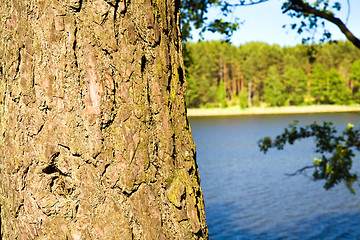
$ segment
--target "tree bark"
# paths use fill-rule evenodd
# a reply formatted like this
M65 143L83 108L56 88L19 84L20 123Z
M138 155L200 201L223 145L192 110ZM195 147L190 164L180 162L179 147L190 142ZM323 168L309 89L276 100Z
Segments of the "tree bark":
M1 239L207 239L207 233L203 201L195 158L195 149L186 115L184 100L185 82L179 26L179 1L125 0L71 0L57 1L35 0L1 0L0 51L3 60L0 64L1 87L0 92L0 153Z

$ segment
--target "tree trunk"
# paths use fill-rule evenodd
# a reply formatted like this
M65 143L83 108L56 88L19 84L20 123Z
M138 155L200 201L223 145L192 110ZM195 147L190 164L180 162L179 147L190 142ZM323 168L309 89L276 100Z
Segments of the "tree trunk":
M3 59L0 65L1 82L0 95L0 155L1 233L2 239L192 239L207 239L207 234L202 193L199 186L199 177L195 159L195 149L186 115L184 100L185 82L179 26L179 1L125 0L71 0L57 1L35 0L1 0L1 37L0 52Z

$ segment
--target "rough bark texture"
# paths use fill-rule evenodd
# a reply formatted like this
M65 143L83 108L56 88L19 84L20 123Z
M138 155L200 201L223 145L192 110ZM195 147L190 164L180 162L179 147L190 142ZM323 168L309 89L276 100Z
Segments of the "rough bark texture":
M8 0L1 0L0 54L3 58L0 64L0 161L1 233L3 239L206 239L207 235L203 201L195 158L195 148L186 116L184 101L184 74L179 33L179 1L167 0Z

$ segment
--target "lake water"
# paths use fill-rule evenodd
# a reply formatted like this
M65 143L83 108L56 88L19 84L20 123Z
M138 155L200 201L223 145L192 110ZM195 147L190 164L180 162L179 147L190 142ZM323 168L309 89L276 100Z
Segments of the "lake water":
M281 133L284 128L294 120L299 120L301 124L321 123L325 121L332 121L338 129L344 129L349 121L359 128L360 114L356 113L343 113L339 114L268 115L264 116L208 117L194 117L189 119L197 149L197 157L205 203L208 228L211 240L220 239L302 239L360 239L360 188L356 187L357 194L353 195L342 183L332 189L327 191L322 188L324 182L314 182L311 177L312 171L308 170L308 176L300 175L288 178L285 173L292 173L304 166L312 164L314 157L321 157L315 153L312 139L303 140L292 146L286 146L284 150L280 151L272 149L265 155L258 150L257 141L266 136L275 136ZM356 156L353 168L360 170L360 158Z

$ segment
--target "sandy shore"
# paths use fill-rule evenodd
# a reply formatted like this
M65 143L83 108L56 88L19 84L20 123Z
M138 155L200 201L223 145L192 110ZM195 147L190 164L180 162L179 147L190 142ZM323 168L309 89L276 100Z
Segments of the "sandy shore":
M314 105L310 106L297 106L275 107L255 107L248 109L242 109L238 106L225 108L191 108L187 109L188 117L201 116L215 116L238 115L246 115L269 114L290 114L313 113L340 112L360 112L360 105L351 105L347 106L341 105Z

